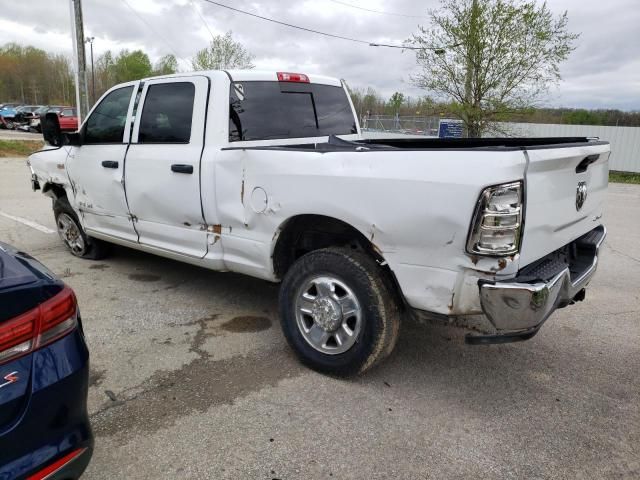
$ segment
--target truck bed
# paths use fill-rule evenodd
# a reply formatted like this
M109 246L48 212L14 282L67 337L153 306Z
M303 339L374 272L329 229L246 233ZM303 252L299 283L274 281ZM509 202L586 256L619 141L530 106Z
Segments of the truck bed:
M529 150L551 148L567 148L586 145L605 145L609 142L583 137L515 137L481 138L464 138L460 139L444 138L431 138L419 139L411 138L381 139L367 139L355 141L344 140L335 136L330 136L327 142L317 143L285 144L281 145L243 147L229 147L224 150L242 149L263 150L283 150L294 151L298 150L307 151L312 150L320 152L338 151L377 150L389 151L394 150L477 150L503 151L508 150Z

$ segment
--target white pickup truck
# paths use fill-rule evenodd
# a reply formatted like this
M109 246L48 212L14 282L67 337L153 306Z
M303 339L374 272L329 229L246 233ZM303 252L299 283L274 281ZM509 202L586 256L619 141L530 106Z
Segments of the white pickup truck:
M286 338L302 361L316 370L340 376L362 372L387 356L394 348L403 311L486 321L483 330L466 335L470 344L509 342L531 338L554 310L584 298L584 289L594 273L605 234L602 218L608 181L609 143L585 138L418 139L364 140L344 83L331 77L280 72L210 71L152 78L118 85L102 95L77 133L58 135L53 118L46 131L58 148L37 152L29 158L33 187L52 197L59 235L73 255L89 258L103 257L111 242L215 270L238 272L281 284L279 300L281 323Z

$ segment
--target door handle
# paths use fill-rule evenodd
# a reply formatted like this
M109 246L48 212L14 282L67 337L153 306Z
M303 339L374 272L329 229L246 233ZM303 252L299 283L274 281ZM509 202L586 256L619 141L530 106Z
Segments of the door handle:
M102 163L101 163L104 168L110 168L114 169L118 168L119 163L117 162L119 161L102 161Z
M180 164L175 164L171 165L171 171L174 172L179 173L192 174L193 172L193 167L192 165Z

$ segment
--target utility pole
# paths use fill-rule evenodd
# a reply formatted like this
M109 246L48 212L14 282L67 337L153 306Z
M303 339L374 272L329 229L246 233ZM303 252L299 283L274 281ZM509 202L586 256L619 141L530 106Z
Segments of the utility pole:
M74 57L76 81L76 100L78 112L78 123L80 124L88 112L89 103L88 98L85 50L82 10L81 0L70 0L70 4L72 25L72 37L74 49Z

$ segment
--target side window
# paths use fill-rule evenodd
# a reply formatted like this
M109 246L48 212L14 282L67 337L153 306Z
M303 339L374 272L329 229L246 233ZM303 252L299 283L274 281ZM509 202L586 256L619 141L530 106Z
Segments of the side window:
M129 104L133 90L133 86L128 86L113 91L105 97L92 113L87 122L84 137L84 143L122 143Z
M64 109L63 111L62 109L61 115L69 117L71 117L75 116L75 113L73 109Z
M145 98L140 123L138 138L138 143L186 143L190 141L195 89L194 83L188 82L149 85Z

